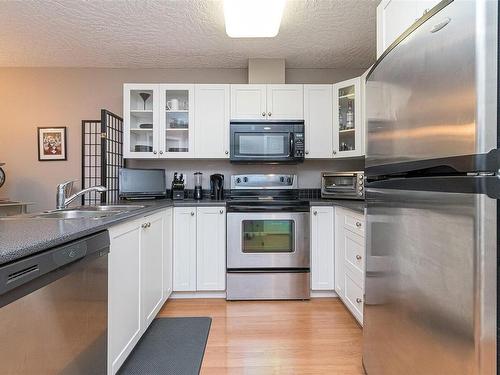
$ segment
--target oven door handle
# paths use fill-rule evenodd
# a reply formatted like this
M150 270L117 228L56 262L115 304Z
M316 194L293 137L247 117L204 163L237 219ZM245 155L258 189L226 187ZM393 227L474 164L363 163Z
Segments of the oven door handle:
M259 207L253 206L242 206L228 206L227 211L230 212L309 212L309 207L303 206L257 206Z

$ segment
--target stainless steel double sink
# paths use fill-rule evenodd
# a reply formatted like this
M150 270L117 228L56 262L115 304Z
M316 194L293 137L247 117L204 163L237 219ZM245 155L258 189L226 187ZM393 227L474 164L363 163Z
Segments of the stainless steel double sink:
M116 215L125 212L129 212L146 207L141 205L102 205L100 206L83 206L77 207L32 214L27 215L28 217L33 218L60 219L79 219L90 218L96 219Z

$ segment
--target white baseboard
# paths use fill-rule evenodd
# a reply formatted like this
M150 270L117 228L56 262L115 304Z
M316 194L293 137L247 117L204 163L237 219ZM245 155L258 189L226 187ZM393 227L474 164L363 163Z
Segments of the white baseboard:
M196 292L173 292L169 298L174 299L194 299L199 298L197 299L208 298L221 298L225 299L226 297L226 292L224 291L212 291L214 292L206 291L202 291Z
M337 293L334 291L316 291L312 290L311 293L311 298L337 298L339 297Z

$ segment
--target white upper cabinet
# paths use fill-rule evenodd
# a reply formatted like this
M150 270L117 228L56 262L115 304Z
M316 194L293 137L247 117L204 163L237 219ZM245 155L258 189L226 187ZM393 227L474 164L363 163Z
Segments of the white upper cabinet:
M333 154L333 100L332 96L333 92L332 85L304 85L304 109L305 131L305 140L306 144L305 151L305 158L331 158Z
M222 206L218 207L197 207L197 271L197 291L221 291L225 290L226 264L226 216L225 207Z
M243 84L241 85L231 85L231 119L257 120L266 118L267 114L266 109L266 84Z
M125 84L123 90L124 106L123 111L124 125L123 152L125 158L157 158L160 145L159 137L160 135L159 103L159 86L156 84Z
M168 158L189 158L194 157L194 146L195 142L194 125L194 114L195 108L194 97L195 85L191 84L159 84L160 96L160 133L159 137L160 143L160 158L164 155Z
M297 119L304 119L303 89L303 85L297 84L273 84L271 85L267 85L267 116L268 120Z
M362 108L361 77L356 78L341 82L333 85L333 125L334 123L333 132L334 137L333 144L333 153L335 158L362 156L364 151L364 142L363 138L364 132L364 120L362 114Z
M230 85L220 84L201 84L195 86L195 95L196 99L195 114L195 158L229 158L229 128L230 106Z
M196 242L197 232L196 227L197 223L196 216L196 207L174 207L174 230L173 265L173 291L196 291Z
M259 84L243 84L241 85L231 85L231 119L256 120L260 120L264 119L271 120L303 119L303 85L297 85L275 84L271 85Z
M377 58L381 56L388 47L407 29L417 20L433 7L440 2L437 0L382 0L377 8Z
M334 207L323 206L311 207L311 290L334 290L335 273L334 270L334 245Z

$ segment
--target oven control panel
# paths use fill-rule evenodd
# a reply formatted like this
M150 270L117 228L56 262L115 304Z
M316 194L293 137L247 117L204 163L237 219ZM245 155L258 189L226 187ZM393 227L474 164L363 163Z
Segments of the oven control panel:
M247 174L245 175L235 175L231 176L231 189L297 189L297 176L292 174Z

